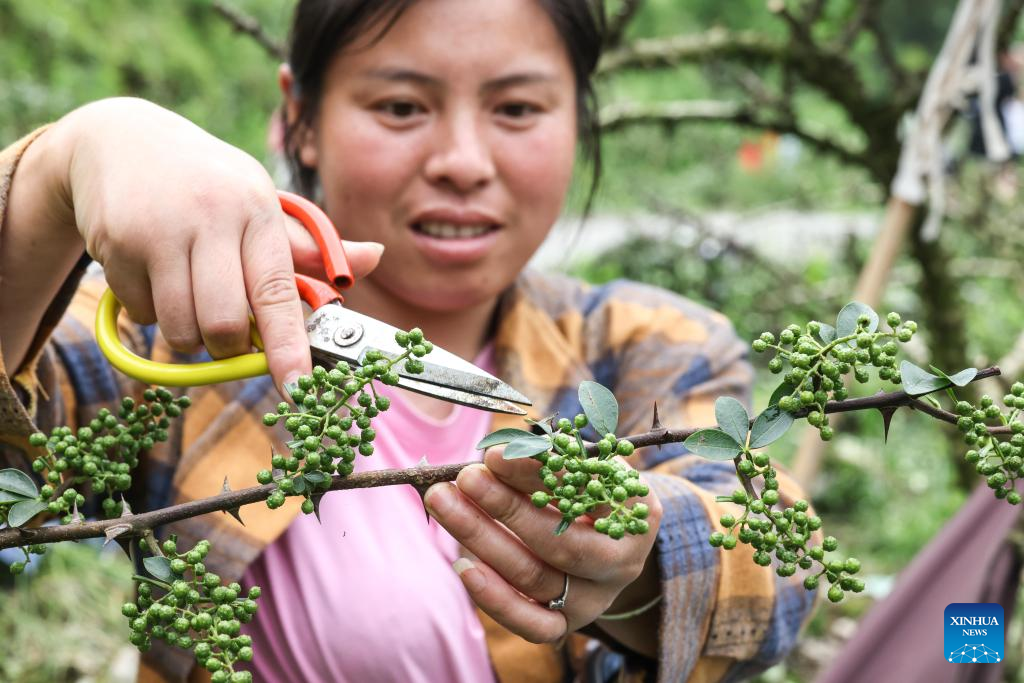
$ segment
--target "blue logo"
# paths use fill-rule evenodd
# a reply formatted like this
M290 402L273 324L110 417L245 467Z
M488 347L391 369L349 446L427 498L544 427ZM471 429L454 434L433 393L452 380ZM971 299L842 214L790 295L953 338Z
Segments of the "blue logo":
M993 603L954 603L947 606L944 613L944 654L946 661L954 663L994 663L1001 662L1005 654L1004 645L1004 611L1001 605Z

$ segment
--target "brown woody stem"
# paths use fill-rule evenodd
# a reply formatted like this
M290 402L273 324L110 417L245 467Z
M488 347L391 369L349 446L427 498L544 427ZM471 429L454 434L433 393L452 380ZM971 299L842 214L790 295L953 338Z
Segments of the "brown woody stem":
M24 545L74 541L105 536L108 528L125 524L130 528L117 536L125 538L152 538L152 529L162 525L213 512L225 511L266 500L277 487L272 483L235 491L230 491L208 498L184 503L148 512L123 516L107 520L34 528L11 528L0 530L0 549ZM329 491L407 484L421 490L435 483L454 480L461 470L471 463L364 472L343 477L334 476ZM952 424L957 423L957 415L930 405L901 391L896 391L860 398L829 402L824 409L827 414L897 406L910 407ZM684 441L699 429L672 429L660 428L641 434L623 437L638 448ZM973 381L1001 374L998 366L979 370ZM991 434L1003 434L1011 432L1007 426L989 427ZM587 456L598 455L596 443L586 446ZM808 410L796 412L796 417L804 417Z

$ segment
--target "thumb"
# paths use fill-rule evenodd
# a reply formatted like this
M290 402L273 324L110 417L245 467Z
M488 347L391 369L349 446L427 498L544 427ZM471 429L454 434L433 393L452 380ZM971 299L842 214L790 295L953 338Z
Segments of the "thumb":
M296 272L324 280L326 276L320 251L312 235L294 218L286 216L286 228ZM376 242L358 242L343 240L343 246L353 275L356 279L365 278L378 264L385 246Z

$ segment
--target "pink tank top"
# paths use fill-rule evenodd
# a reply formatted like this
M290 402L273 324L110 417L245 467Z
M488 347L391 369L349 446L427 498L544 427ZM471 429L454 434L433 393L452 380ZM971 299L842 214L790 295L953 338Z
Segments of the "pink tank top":
M451 565L458 556L458 543L432 519L428 525L419 494L407 485L327 493L320 502L321 525L313 515L302 515L249 566L241 585L259 585L264 589L256 619L242 629L252 637L255 658L249 666L256 680L268 683L331 682L471 683L494 681L483 630L472 603ZM373 457L356 456L356 471L415 466L423 456L433 465L479 460L482 454L473 447L488 432L491 414L459 405L442 421L425 415L403 400L403 391L377 384L377 391L393 400L390 409L374 421L377 432ZM493 349L489 344L474 361L477 366L493 373Z

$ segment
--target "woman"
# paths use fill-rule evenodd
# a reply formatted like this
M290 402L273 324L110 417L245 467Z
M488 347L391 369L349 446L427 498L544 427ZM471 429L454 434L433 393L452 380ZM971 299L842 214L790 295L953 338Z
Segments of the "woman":
M596 123L590 80L601 46L600 23L587 0L303 1L296 10L289 63L279 73L296 185L319 201L341 230L359 282L346 296L347 305L404 329L419 325L433 342L498 374L534 400L534 418L579 412L574 389L585 378L606 383L621 400L621 434L646 430L655 400L667 425L711 423L717 394L747 395L750 375L742 347L722 317L662 291L622 282L598 289L522 270L558 217L570 188L577 143L596 161ZM587 680L605 680L617 670L671 680L711 680L752 674L780 658L791 645L813 602L798 583L753 565L746 549L721 554L705 542L726 507L714 497L736 487L730 468L668 447L629 459L648 473L651 533L615 542L577 524L560 538L551 534L556 511L535 509L524 494L536 489L536 462L502 461L500 448L424 498L434 522L425 528L415 492L393 489L331 495L320 506L325 525L300 515L294 499L281 510L246 509L244 530L222 515L171 525L184 543L208 537L216 547L206 565L221 575L260 584L269 595L248 631L254 639L256 680L564 680L577 672ZM118 99L89 104L10 148L1 159L0 346L5 440L81 415L135 387L105 368L87 331L97 291L109 283L138 327L124 330L140 353L185 361L200 343L216 358L247 351L249 306L264 340L273 378L190 390L194 403L179 432L147 460L146 503L149 507L213 494L225 475L238 487L266 466L267 444L282 450L280 433L269 435L258 419L279 400L274 388L311 369L291 268L316 272L316 247L279 212L273 183L258 162L171 113L141 101ZM413 466L425 450L431 464L466 461L480 435L514 422L409 394L391 392L398 412L378 421L378 453L363 468ZM175 680L189 675L192 659L155 646L145 658L142 678ZM79 283L85 254L103 265L106 281ZM547 608L569 586L564 608Z

